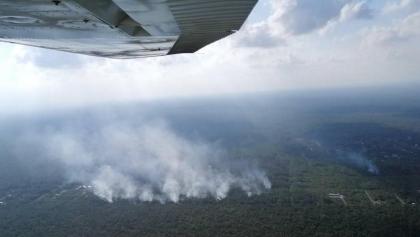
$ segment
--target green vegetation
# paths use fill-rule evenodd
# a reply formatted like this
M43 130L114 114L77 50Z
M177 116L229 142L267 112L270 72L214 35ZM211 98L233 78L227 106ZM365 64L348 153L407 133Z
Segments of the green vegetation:
M259 111L254 111L253 124L244 120L236 107L225 103L225 111L212 110L212 105L191 107L171 111L165 107L165 117L170 117L172 125L183 135L193 137L199 133L206 140L218 142L235 158L255 159L261 168L266 171L272 183L272 189L257 196L248 197L238 190L232 190L228 198L218 201L211 199L185 199L178 203L161 204L122 200L111 203L103 201L78 184L64 184L58 179L27 179L14 174L14 167L5 163L0 168L0 237L70 237L199 236L277 236L370 236L387 237L404 236L411 237L420 236L420 134L415 128L409 129L410 124L419 124L420 117L408 115L402 108L358 108L357 114L350 105L346 109L322 109L313 104L310 109L294 109L276 104L262 105ZM367 165L374 165L380 171L376 174L369 172ZM352 154L358 154L353 162ZM416 110L411 104L410 111Z
M262 157L261 165L266 168L273 183L273 188L259 196L247 197L239 191L233 191L227 199L220 201L210 199L202 200L185 200L178 204L140 203L121 200L112 204L102 201L86 190L76 185L66 185L40 194L28 195L27 193L40 188L30 186L23 190L7 190L13 194L2 199L7 204L0 207L0 224L1 236L169 236L416 236L420 231L420 209L418 205L411 205L412 202L420 202L420 196L404 192L397 194L406 202L403 206L395 196L395 190L384 185L390 177L375 176L323 160L293 156L276 151L273 147L273 152ZM342 201L328 197L328 193L339 193L345 196L346 206ZM368 191L374 200L381 203L373 204L364 192Z

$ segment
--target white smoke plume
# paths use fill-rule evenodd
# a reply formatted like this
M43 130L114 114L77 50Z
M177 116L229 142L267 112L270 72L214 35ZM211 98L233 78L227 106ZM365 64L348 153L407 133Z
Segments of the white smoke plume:
M110 202L120 199L136 199L142 201L177 202L186 198L199 198L212 197L219 200L226 198L232 188L241 189L248 195L260 194L264 189L271 189L271 184L264 172L248 162L234 160L229 158L221 148L204 142L190 140L177 135L165 122L156 122L141 126L109 124L97 127L93 129L73 127L65 129L51 129L47 131L37 132L29 136L25 135L24 141L19 146L34 146L46 157L48 162L57 163L64 170L65 176L69 182L76 182L91 186L94 193L101 198Z
M359 153L351 152L350 153L346 153L343 157L338 157L343 161L356 166L367 171L372 174L377 175L380 173L379 169L374 163L374 162L368 159L363 155Z

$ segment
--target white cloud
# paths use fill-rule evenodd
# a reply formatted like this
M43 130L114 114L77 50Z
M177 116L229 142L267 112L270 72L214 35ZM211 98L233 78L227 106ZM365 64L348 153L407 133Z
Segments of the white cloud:
M380 45L384 46L392 44L396 44L405 42L409 41L413 39L419 39L420 35L420 12L418 12L409 15L403 19L389 26L378 27L374 27L366 32L365 41L369 46L375 46ZM416 48L415 45L410 45L411 47Z
M373 17L373 13L366 1L361 1L359 2L352 2L347 4L341 9L339 19L342 22L354 19L370 19Z
M79 56L81 55L70 55L70 53L52 50L48 50L44 49L33 47L27 47L25 51L18 59L20 63L27 63L34 64L34 66L41 68L54 69L58 70L63 69L78 69L82 67L88 63L87 57ZM45 55L48 54L48 56Z
M249 26L244 28L243 31L239 32L235 37L235 41L238 46L250 47L265 48L272 48L280 46L285 44L285 40L279 32L274 29L277 25L272 23L269 21L263 21L265 22L260 22Z
M345 6L347 1L341 0L330 0L319 2L320 1L304 0L273 0L273 8L276 9L275 14L272 16L278 24L280 24L284 31L289 34L296 35L310 33L325 26L329 21L339 16L341 9Z
M3 75L0 81L0 107L3 111L26 112L39 109L55 109L118 101L151 100L166 98L187 97L302 88L344 86L371 83L385 82L412 78L413 71L412 60L418 60L417 52L420 46L413 43L418 37L418 18L416 12L393 17L391 23L387 15L379 14L372 18L374 13L396 1L387 1L377 6L368 1L334 0L319 1L305 0L271 0L271 14L264 19L257 22L250 21L242 31L231 37L209 46L195 54L133 60L113 60L57 53L48 50L34 49L22 46L10 46L11 50L1 60L0 69ZM400 1L398 6L413 6L416 1ZM60 67L49 67L56 60Z
M305 0L271 0L272 10L272 14L266 20L249 25L239 35L236 40L240 46L246 46L264 48L270 48L287 45L287 40L294 36L299 35L308 34L318 30L324 31L329 30L334 27L339 23L355 20L364 19L369 19L373 18L373 11L366 1L344 0L331 0L320 2Z
M397 13L395 12L406 11L411 12L416 11L420 9L420 1L418 0L396 0L394 1L389 1L384 5L383 12L384 14Z

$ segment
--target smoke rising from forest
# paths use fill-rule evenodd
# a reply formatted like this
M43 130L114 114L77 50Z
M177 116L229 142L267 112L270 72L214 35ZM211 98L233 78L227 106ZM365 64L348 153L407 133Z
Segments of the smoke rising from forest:
M104 123L93 129L79 127L75 125L57 129L46 129L25 134L16 145L17 156L35 155L40 162L47 162L60 168L68 181L92 186L93 192L101 198L110 202L120 199L134 199L142 201L178 202L184 198L199 198L212 197L219 200L224 199L233 188L243 190L248 196L259 194L265 189L271 189L271 184L265 173L255 165L245 161L231 158L218 146L201 141L193 141L177 135L164 121L144 123L141 127L122 123Z

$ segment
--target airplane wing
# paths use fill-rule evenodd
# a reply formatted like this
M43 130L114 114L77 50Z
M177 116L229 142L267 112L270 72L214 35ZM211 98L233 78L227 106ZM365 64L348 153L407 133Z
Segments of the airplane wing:
M258 0L0 0L0 41L46 48L76 53L113 58L131 58L161 56L170 54L193 53L205 46L225 37L240 29Z

